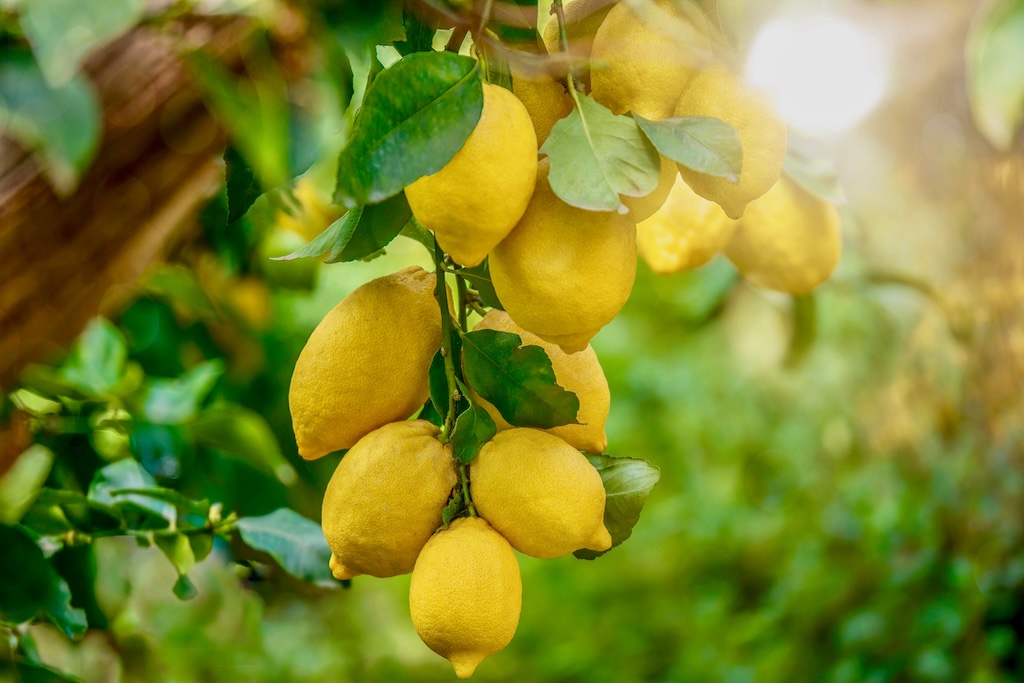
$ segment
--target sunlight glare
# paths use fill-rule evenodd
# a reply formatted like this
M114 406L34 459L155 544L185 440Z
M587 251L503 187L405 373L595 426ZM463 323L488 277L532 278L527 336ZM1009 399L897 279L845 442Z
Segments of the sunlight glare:
M807 135L828 136L848 130L859 122L879 104L886 90L887 70L882 48L869 35L849 22L833 17L778 19L764 26L755 40L747 64L747 77L753 85L773 95L780 114L792 128Z

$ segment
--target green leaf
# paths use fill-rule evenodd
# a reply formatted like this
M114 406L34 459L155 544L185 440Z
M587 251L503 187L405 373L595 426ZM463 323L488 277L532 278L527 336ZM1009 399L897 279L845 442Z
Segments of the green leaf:
M200 52L187 54L187 62L209 105L220 121L227 128L238 151L259 177L263 187L268 189L282 185L290 178L288 153L289 145L290 110L282 80L272 78L279 75L268 71L263 79L248 81L240 79L215 60Z
M187 536L189 542L196 562L200 562L206 558L212 550L214 538L212 533L192 533Z
M416 220L413 216L400 231L400 235L416 241L422 245L432 256L434 253L434 236Z
M612 549L629 538L651 490L660 478L660 470L643 459L591 454L584 454L600 473L606 492L604 523L612 538ZM582 559L594 559L606 553L584 549L574 551L576 557Z
M188 577L184 575L180 575L177 580L172 589L173 594L181 601L187 601L192 599L198 595L197 589Z
M320 526L288 508L280 508L272 513L259 517L242 518L236 523L243 541L253 549L265 552L275 559L286 572L299 579L312 582L337 585L329 568L330 552Z
M842 204L846 202L845 194L840 184L837 170L833 162L820 148L817 144L791 133L789 137L789 143L784 163L784 170L787 175L805 189L824 201L834 204Z
M48 81L56 85L65 83L77 73L81 64L92 51L125 32L139 22L145 9L145 0L91 0L84 2L77 0L25 0L21 20L21 26Z
M442 522L443 528L446 528L457 515L462 511L464 504L461 487L457 486L454 491L452 496L445 508L442 511Z
M123 335L114 325L104 318L94 318L80 335L60 371L63 380L90 396L105 396L112 392L124 374L127 356L127 346Z
M326 263L348 262L367 258L385 247L400 233L412 216L403 192L378 204L352 209L333 223L316 238L291 254L273 259L284 261L300 258L317 257L327 254Z
M182 266L167 264L163 264L149 272L142 283L142 287L147 291L163 298L174 304L181 305L200 315L211 317L216 317L218 313L212 302L199 282L194 270Z
M148 379L143 393L141 411L143 416L152 423L160 425L182 424L196 417L202 403L224 371L223 361L213 360L200 363L177 379Z
M91 501L106 506L119 509L126 507L162 518L173 524L177 518L176 506L151 495L141 495L137 493L118 493L123 490L158 489L152 476L135 460L125 459L107 466L96 472L86 497Z
M652 121L633 113L633 117L648 138L662 155L699 172L737 182L742 169L743 155L738 133L732 125L714 117L698 116L681 117Z
M54 458L52 451L40 444L34 444L18 456L9 470L0 477L0 523L9 524L16 524L32 504L49 474Z
M483 304L488 307L504 310L494 288L489 270L489 263L486 258L483 263L471 268L464 268L457 271L457 274L467 279L472 287L477 291Z
M0 584L0 621L19 623L30 620L43 613L69 637L80 637L86 631L86 619L84 611L72 607L70 590L65 580L61 578L35 542L21 527L0 525L0 546L3 550L4 576Z
M473 404L469 409L463 412L457 417L451 437L452 454L456 461L467 464L475 458L481 447L497 434L496 424L485 409L480 406Z
M352 138L340 155L335 200L350 208L379 202L400 192L404 187L420 177L437 172L455 155L477 124L482 110L483 96L480 69L474 59L445 52L417 52L407 56L375 78L365 97Z
M423 21L412 11L405 9L402 14L402 18L405 35L405 39L392 43L398 52L404 56L416 52L428 52L432 50L432 44L438 21L434 21L429 25Z
M15 680L19 683L83 683L81 679L67 673L59 671L38 662L22 661L18 661L14 665L17 672Z
M228 224L233 223L246 214L249 209L259 196L264 192L254 169L245 160L234 146L228 145L225 150L223 157L225 165L228 211L227 220Z
M434 355L428 368L428 377L431 402L436 410L443 418L447 415L449 402L449 390L447 376L444 365L444 359L440 349ZM453 336L452 341L453 357L460 358L462 350L461 337ZM464 394L456 406L457 412L468 408L469 404Z
M175 568L179 576L185 576L196 565L196 559L188 538L185 534L176 533L168 535L157 534L154 538L154 543L163 553Z
M276 437L263 416L245 407L228 404L222 404L207 409L193 422L186 427L197 444L214 448L239 458L269 472L285 485L292 485L297 479L297 474L282 453Z
M556 123L540 150L550 158L549 182L552 189L564 202L580 208L596 211L625 211L619 195L638 197L646 195L654 190L659 180L660 162L657 151L631 117L614 115L610 110L589 98L580 96L580 106Z
M0 64L0 135L6 134L37 155L43 169L58 194L66 195L71 192L95 155L101 134L101 110L99 101L89 80L77 75L61 85L49 85L30 53L6 48Z
M131 494L148 497L158 501L162 501L173 505L177 510L189 514L199 515L205 518L208 514L211 506L208 500L192 500L175 490L162 487L149 487L147 488L129 488L110 490L111 497L119 497Z
M576 417L579 410L579 401L575 394L558 385L548 356L540 346L521 346L521 338L515 334L490 330L479 330L463 335L463 362L466 381L479 395L494 405L505 420L516 426L546 429L567 424L578 424Z
M815 299L813 292L806 295L792 297L792 331L784 363L787 368L797 367L804 360L817 335L817 313Z
M1024 120L1024 0L1000 0L989 5L987 10L976 18L969 33L966 50L967 81L971 110L979 130L992 145L1003 151L1010 149Z

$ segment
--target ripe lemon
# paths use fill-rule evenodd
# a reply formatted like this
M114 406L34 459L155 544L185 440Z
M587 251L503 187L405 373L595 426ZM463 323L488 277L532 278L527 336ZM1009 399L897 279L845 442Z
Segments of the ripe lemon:
M540 164L536 189L529 205L518 225L493 251L489 260L492 281L499 298L512 319L523 328L571 353L583 350L600 328L612 320L627 300L635 278L636 260L636 226L629 216L611 212L592 212L570 206L556 196L547 182L548 160L544 158Z
M459 678L469 678L481 661L504 648L511 640L517 628L522 603L522 584L517 559L508 542L483 519L477 517L454 520L449 527L434 534L423 548L413 570L410 587L410 608L413 624L419 636L430 649L449 660Z
M500 432L482 448L470 465L470 491L477 510L516 550L537 558L555 558L584 548L601 551L611 548L612 539L604 525L605 491L599 473L580 452L556 436L535 429L515 428Z
M749 205L726 249L726 255L746 278L756 285L768 289L799 295L808 293L828 278L838 264L841 248L839 213L834 206L817 198L785 175L767 194Z
M545 431L562 439L578 450L602 454L607 446L605 426L610 406L610 393L607 381L595 352L589 344L584 350L573 354L566 354L555 344L545 342L535 335L521 328L503 311L494 308L476 325L475 330L490 329L519 335L523 346L540 346L550 359L557 383L567 390L576 394L580 403L577 419L581 424L555 427ZM513 428L501 416L495 407L482 398L474 396L491 416L499 430Z
M642 197L621 196L622 202L630 209L632 219L638 223L647 219L656 213L664 204L678 178L678 168L675 162L664 156L660 156L660 170L658 184L652 192Z
M620 115L632 111L650 119L664 119L672 116L677 102L687 82L711 56L711 43L706 30L695 25L692 17L678 13L672 0L659 0L639 8L628 2L621 2L612 8L595 34L592 53L591 92L595 100Z
M483 108L479 121L463 146L445 166L434 174L422 177L406 187L405 193L414 216L424 226L433 231L440 246L457 262L467 267L480 264L494 246L509 233L523 214L533 192L537 170L537 139L528 110L512 93L497 85L483 84Z
M638 251L654 272L665 275L696 268L708 262L725 247L733 233L736 222L729 218L718 205L699 196L680 178L675 183L663 207L651 217L637 225L637 237Z
M556 122L571 113L573 106L572 100L564 85L549 74L540 72L533 73L521 68L512 67L513 92L523 104L527 110L534 128L538 145L543 144Z
M683 165L679 166L680 174L697 194L719 204L728 216L735 219L741 217L747 204L769 190L777 181L781 173L787 147L787 130L769 100L749 87L741 78L722 66L716 66L700 73L690 80L679 100L675 110L675 116L707 116L716 117L730 124L737 130L743 153L742 169L738 184L724 178L694 171Z
M563 4L567 35L570 55L575 59L585 61L590 59L595 35L615 3L615 0L572 0ZM557 18L552 15L543 29L543 41L549 54L556 55L562 52L559 28ZM588 92L590 88L590 69L581 69L578 75Z
M342 207L330 204L330 194L321 191L309 177L304 176L297 180L292 192L298 203L298 207L290 207L290 211L280 209L275 216L275 224L279 227L298 234L308 242L316 237L327 227L345 213Z
M440 316L434 297L435 276L416 266L368 282L355 290L326 315L313 332L299 356L291 379L289 403L299 454L305 459L316 459L330 452L351 447L367 433L388 423L405 419L424 403L428 396L427 368L440 345Z
M325 491L322 510L322 527L332 554L330 565L335 576L340 579L348 579L360 574L388 577L411 572L423 546L442 522L441 513L457 480L455 466L450 447L437 441L438 427L423 420L390 423L364 436L341 460Z

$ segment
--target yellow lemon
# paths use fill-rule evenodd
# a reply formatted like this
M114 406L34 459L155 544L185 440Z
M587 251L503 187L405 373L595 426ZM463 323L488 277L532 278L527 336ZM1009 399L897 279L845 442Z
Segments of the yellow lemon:
M332 554L329 566L338 579L348 579L360 574L387 577L411 572L421 549L442 522L441 513L457 480L455 466L450 447L437 441L438 428L423 419L391 423L369 433L347 452L339 464L326 489L322 510L322 527Z
M351 447L367 433L386 424L407 418L425 402L428 396L427 368L440 345L440 315L434 298L435 276L415 266L361 285L331 310L314 330L297 360L290 384L289 403L299 454L305 459L315 459L334 451Z
M615 3L615 0L571 0L563 3L565 22L570 54L574 59L585 61L590 59L595 34ZM553 14L543 29L543 41L549 54L556 55L562 52L559 27L557 19ZM590 69L579 69L578 74L586 89L590 90Z
M596 354L589 344L584 350L573 354L566 354L555 344L545 342L535 335L521 328L504 311L493 309L476 325L475 330L490 329L519 335L523 346L540 346L550 359L557 383L578 397L580 406L577 418L581 424L555 427L545 431L562 439L578 450L602 454L607 446L605 426L610 407L610 393L607 381ZM513 426L506 422L494 406L482 398L475 397L493 419L499 430L509 429Z
M292 192L299 206L278 210L275 221L277 226L300 235L308 242L316 237L327 227L345 213L342 207L330 204L328 193L322 192L310 178L304 176L297 180Z
M621 2L612 8L595 34L592 53L591 92L595 100L619 115L631 111L650 119L664 119L672 116L677 102L687 82L711 56L711 43L706 30L694 24L695 17L678 13L672 0L660 0L636 8L631 2Z
M592 212L570 206L556 196L547 182L548 160L544 158L540 165L534 196L518 225L493 251L489 260L493 285L509 316L523 328L571 353L583 350L600 328L612 320L627 300L634 282L636 265L636 230L631 217L613 212Z
M776 182L781 174L787 147L787 130L769 100L749 87L741 78L722 66L716 66L698 74L689 81L675 109L675 116L709 116L718 118L730 124L737 130L743 153L742 168L738 183L722 178L694 171L683 165L679 165L680 174L697 194L719 204L728 216L735 219L741 217L747 204L769 190Z
M522 102L529 114L536 136L538 145L543 144L556 122L571 113L573 106L572 100L564 85L549 74L539 72L533 73L513 66L512 70L513 82L513 92Z
M696 268L708 262L725 247L733 233L736 222L729 218L718 205L697 195L682 179L677 179L663 207L651 217L637 225L637 237L638 251L654 272L665 275Z
M749 205L726 249L726 255L746 278L756 285L768 289L799 295L808 293L828 278L838 264L841 248L840 223L838 212L834 206L814 196L786 175L766 194Z
M410 612L416 632L430 649L449 660L459 678L469 678L483 660L504 648L511 640L517 628L522 602L522 583L517 559L508 542L483 519L476 517L455 520L449 527L434 534L423 548L413 570L410 587Z
M580 452L556 436L535 429L515 428L500 432L482 448L470 465L470 491L477 510L516 550L537 558L555 558L584 548L601 551L611 548L612 539L604 525L605 491L599 473Z
M509 232L523 215L534 188L537 170L537 138L528 110L514 94L496 85L484 84L483 108L479 121L463 146L445 166L434 174L422 177L406 187L405 193L414 216L424 226L433 231L440 246L457 262L465 266L477 266Z
M678 167L674 161L664 156L660 156L659 182L651 193L642 197L621 196L622 202L630 209L632 219L638 223L647 219L654 214L663 206L678 178Z

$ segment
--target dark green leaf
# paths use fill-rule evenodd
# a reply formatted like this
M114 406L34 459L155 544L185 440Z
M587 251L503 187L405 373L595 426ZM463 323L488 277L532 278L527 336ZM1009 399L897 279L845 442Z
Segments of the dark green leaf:
M178 578L172 589L174 595L181 601L187 601L192 599L197 596L198 592L194 585L187 576L181 574Z
M816 144L791 133L789 137L789 143L784 163L784 170L788 176L808 191L824 201L835 204L842 204L846 202L845 194L840 184L838 174L833 162Z
M654 190L659 180L660 162L657 151L631 117L615 115L603 105L580 95L580 106L556 123L540 150L550 158L549 182L552 189L565 203L584 209L598 211L624 211L619 194L637 197L646 195Z
M115 498L131 494L148 497L152 499L169 503L182 512L199 515L206 517L210 509L210 503L206 500L191 500L176 490L160 487L150 487L148 488L131 488L119 489L110 491L110 495Z
M56 191L63 196L70 193L96 153L101 133L101 110L99 100L88 80L78 74L60 86L50 86L29 53L6 48L0 64L0 117L3 133L18 141L24 148L35 153Z
M212 317L217 315L216 309L200 283L194 271L186 267L168 264L163 264L148 273L142 285L147 291L166 299L174 304L185 306L192 311L201 315Z
M398 52L404 56L416 52L428 52L432 50L432 42L437 27L435 22L430 26L409 9L404 9L403 14L403 23L405 35L405 39L392 43Z
M48 80L54 84L65 83L77 73L80 65L91 52L135 25L142 18L146 0L91 0L84 2L77 0L32 0L26 3L21 19L21 25Z
M434 406L432 400L428 399L418 414L418 418L429 422L438 427L443 426L444 419Z
M733 126L717 118L704 116L692 116L672 118L654 121L646 119L634 113L633 117L648 138L662 155L699 172L737 182L742 171L743 153L738 133Z
M18 661L14 665L17 672L15 680L19 683L83 683L82 680L70 674L62 672L37 662L23 661Z
M216 448L226 453L240 458L271 473L287 486L293 483L298 479L294 468L287 462L273 433L263 416L247 408L235 405L217 405L206 410L186 428L197 444Z
M539 38L537 33L538 19L538 0L511 0L503 3L500 15L489 23L489 27L496 33L503 42L537 48ZM551 20L555 20L553 16Z
M660 470L643 459L590 454L584 454L600 473L606 492L604 523L612 538L612 549L629 538L651 490L660 478ZM584 549L573 552L578 559L594 559L605 553Z
M228 145L223 156L225 165L228 212L227 223L233 223L244 215L263 192L262 188L254 170L245 160L234 146Z
M142 415L152 423L160 425L171 425L184 423L196 417L202 403L224 371L223 361L213 360L200 363L177 379L152 379L147 381L143 396Z
M166 535L160 534L154 536L154 543L170 561L180 576L184 576L195 566L196 560L192 547L187 536L180 533Z
M445 369L444 358L440 348L435 354L432 359L428 369L429 391L431 403L436 411L443 417L447 414L449 401L448 383Z
M486 259L480 265L470 268L464 268L458 271L458 274L466 279L469 283L478 293L483 304L488 307L504 310L494 288L489 271L489 263Z
M463 463L469 463L474 459L483 445L493 438L497 431L496 426L493 420L484 408L474 404L467 410L463 412L457 417L451 437L452 454L456 461Z
M446 529L451 522L462 510L464 506L461 487L456 487L452 497L446 506L442 511L442 524Z
M515 426L545 429L567 424L578 424L579 401L575 394L558 385L548 356L540 346L522 346L519 335L493 330L479 330L463 335L463 360L466 382L482 397L494 405L505 420Z
M212 533L192 533L187 536L189 542L196 562L200 562L206 558L212 550L214 537Z
M124 374L127 355L127 347L124 337L114 325L104 318L93 318L76 341L67 359L61 368L61 374L64 380L89 396L105 396L114 389Z
M243 541L253 549L265 552L275 559L286 572L299 579L312 582L337 585L329 568L330 552L320 526L288 508L280 508L272 513L259 517L242 518L236 523Z
M411 217L411 212L403 192L378 204L354 208L337 220L313 240L293 253L272 259L282 261L326 255L325 263L345 262L364 259L384 248L400 233Z
M400 192L404 187L420 177L434 173L441 169L461 147L479 120L483 99L480 69L474 59L449 53L418 52L409 55L376 77L368 90L351 140L339 157L336 201L350 207L377 203Z
M988 4L984 12L975 20L968 37L966 52L967 78L971 109L978 129L992 145L1001 150L1009 150L1024 121L1024 0L1000 0Z
M434 252L434 238L432 234L417 221L413 216L400 231L400 235L416 241L423 245L432 256Z
M19 623L35 618L39 613L45 613L68 637L80 637L86 629L86 619L84 611L72 607L70 590L66 582L57 573L38 546L21 527L0 525L0 546L3 550L4 578L0 583L0 621Z
M88 499L98 504L119 509L127 506L136 510L162 518L173 524L177 518L176 506L153 496L134 493L116 493L121 490L158 489L152 476L135 460L125 459L104 467L95 474L88 492Z

